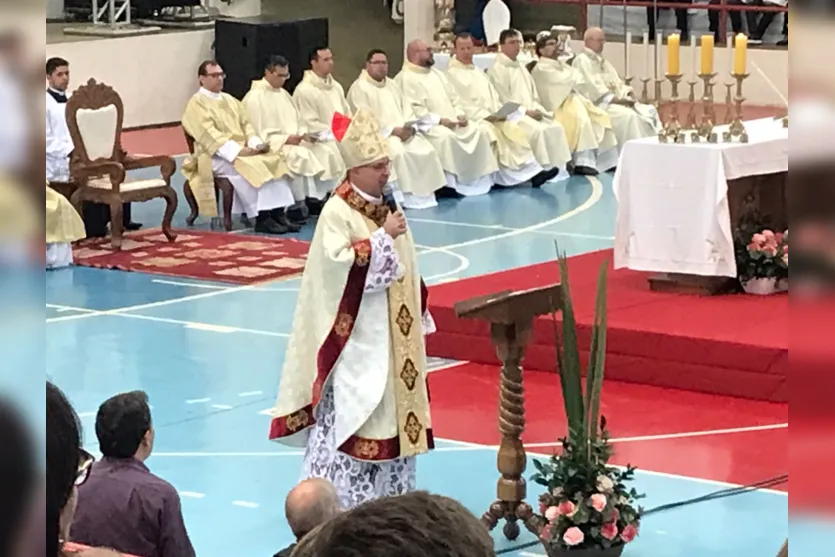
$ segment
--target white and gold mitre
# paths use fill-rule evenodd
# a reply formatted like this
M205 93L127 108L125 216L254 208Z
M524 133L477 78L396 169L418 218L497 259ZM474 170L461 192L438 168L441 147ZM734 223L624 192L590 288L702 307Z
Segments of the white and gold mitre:
M359 109L352 119L339 113L334 114L331 127L333 133L339 144L341 153L348 169L372 164L390 156L386 142L378 122L374 115L368 109Z

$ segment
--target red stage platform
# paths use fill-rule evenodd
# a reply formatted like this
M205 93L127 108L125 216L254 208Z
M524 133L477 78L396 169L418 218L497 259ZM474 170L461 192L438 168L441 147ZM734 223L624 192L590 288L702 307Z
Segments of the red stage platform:
M598 270L603 261L609 259L608 302L607 377L614 380L776 402L787 402L788 350L788 294L761 297L742 294L706 297L650 292L647 281L648 274L624 270L614 271L611 266L612 250L606 250L569 258L570 285L578 324L581 347L589 348ZM433 356L491 364L498 363L486 323L456 318L453 308L455 302L508 289L521 290L559 282L558 266L556 261L434 286L430 290L429 305L439 331L428 337L428 354ZM524 364L526 369L556 371L552 317L546 316L537 320Z

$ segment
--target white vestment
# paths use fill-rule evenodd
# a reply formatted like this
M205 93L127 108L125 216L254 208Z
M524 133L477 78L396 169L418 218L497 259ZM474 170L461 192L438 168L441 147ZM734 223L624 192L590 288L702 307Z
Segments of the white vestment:
M629 140L652 136L660 131L661 123L654 107L636 102L632 108L612 102L618 100L634 100L634 91L624 83L611 63L600 55L587 48L577 56L571 64L583 74L583 81L579 88L580 92L597 106L606 110L610 115L614 132L620 148Z
M502 53L498 53L487 73L497 92L501 101L517 103L525 110L536 110L546 115L539 121L524 115L518 122L527 135L534 153L541 166L547 170L554 168L564 169L573 158L563 128L541 104L532 77L523 63L518 60L512 60Z
M66 103L58 103L50 93L46 91L46 112L45 116L46 132L46 158L45 162L46 172L46 180L64 182L69 181L69 156L74 147L68 129L66 119ZM67 92L66 97L70 97L71 93Z
M506 120L488 123L485 119L500 110L503 105L494 87L484 71L471 64L464 64L454 57L450 60L446 73L449 81L455 89L468 119L473 122L478 122L491 136L500 168L495 177L495 183L502 185L517 185L528 181L544 170L535 157L526 134L516 122Z
M447 176L448 185L463 195L479 195L489 192L493 184L492 177L498 169L498 164L492 149L490 133L484 130L478 122L470 122L465 126L458 126L453 130L439 123L445 118L455 122L466 114L453 87L449 83L445 74L435 68L426 68L407 62L395 79L420 122L420 127L437 152Z
M233 213L245 213L248 217L253 218L257 216L259 212L294 206L295 202L291 188L292 180L290 176L286 175L267 182L257 188L251 184L234 168L233 163L244 146L232 141L227 141L212 156L212 170L215 176L228 179L235 191L233 202ZM265 142L259 136L253 135L248 138L246 146L254 149ZM220 94L209 91L201 87L198 94L202 94L214 100L222 100L224 94Z
M572 66L560 60L540 57L531 72L540 99L545 109L553 113L563 126L573 154L575 165L596 168L600 171L608 170L617 164L617 140L611 125L611 119L605 111L595 106L578 91L584 80L582 73Z
M381 82L375 81L364 69L360 76L349 88L347 99L353 111L366 107L375 115L384 134L392 163L392 170L390 180L395 190L402 193L402 205L407 208L426 208L438 205L434 192L445 186L447 182L441 162L431 143L420 134L415 134L406 142L391 134L392 130L403 126L408 122L416 120L410 104L405 101L398 85L387 77Z
M304 136L307 132L291 96L285 89L272 87L265 79L253 81L251 88L242 101L256 134L269 144L271 151L282 153L293 179L293 194L297 202L310 198L322 199L344 175L344 164L336 145L331 142L326 142L321 144L304 141L297 145L290 145L286 143L289 136Z

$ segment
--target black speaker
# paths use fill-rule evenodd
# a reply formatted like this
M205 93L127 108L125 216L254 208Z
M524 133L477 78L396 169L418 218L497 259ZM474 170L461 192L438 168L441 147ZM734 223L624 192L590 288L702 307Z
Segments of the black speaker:
M288 21L282 21L266 16L255 17L232 19L217 19L215 27L215 58L223 69L226 75L224 91L241 100L249 90L252 81L263 77L264 67L271 55L283 55L290 63L290 76L284 87L292 94L308 66L308 55L312 48L329 45L328 18L313 18Z

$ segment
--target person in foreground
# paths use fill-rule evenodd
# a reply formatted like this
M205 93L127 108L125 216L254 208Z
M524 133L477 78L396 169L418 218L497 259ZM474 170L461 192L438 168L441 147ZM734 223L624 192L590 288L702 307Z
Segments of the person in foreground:
M334 487L329 481L319 478L311 478L300 483L288 493L285 503L285 515L288 523L297 541L303 538L316 528L330 520L341 512L339 496ZM278 552L274 557L290 557L297 544L295 543Z
M495 557L492 538L486 526L458 502L449 498L424 492L413 492L402 496L388 497L369 502L336 517L321 526L302 539L293 552L292 557L434 557Z
M413 491L416 479L415 457L434 448L426 378L426 360L424 335L434 331L434 324L426 309L426 290L418 270L414 243L402 212L390 196L384 203L384 189L389 179L390 153L377 121L368 109L359 109L352 121L340 114L334 116L332 128L349 170L347 179L339 185L322 210L309 251L280 382L269 435L270 439L294 446L307 446L301 478L319 477L330 480L338 490L343 508L351 508L368 499ZM388 201L397 208L391 212Z

